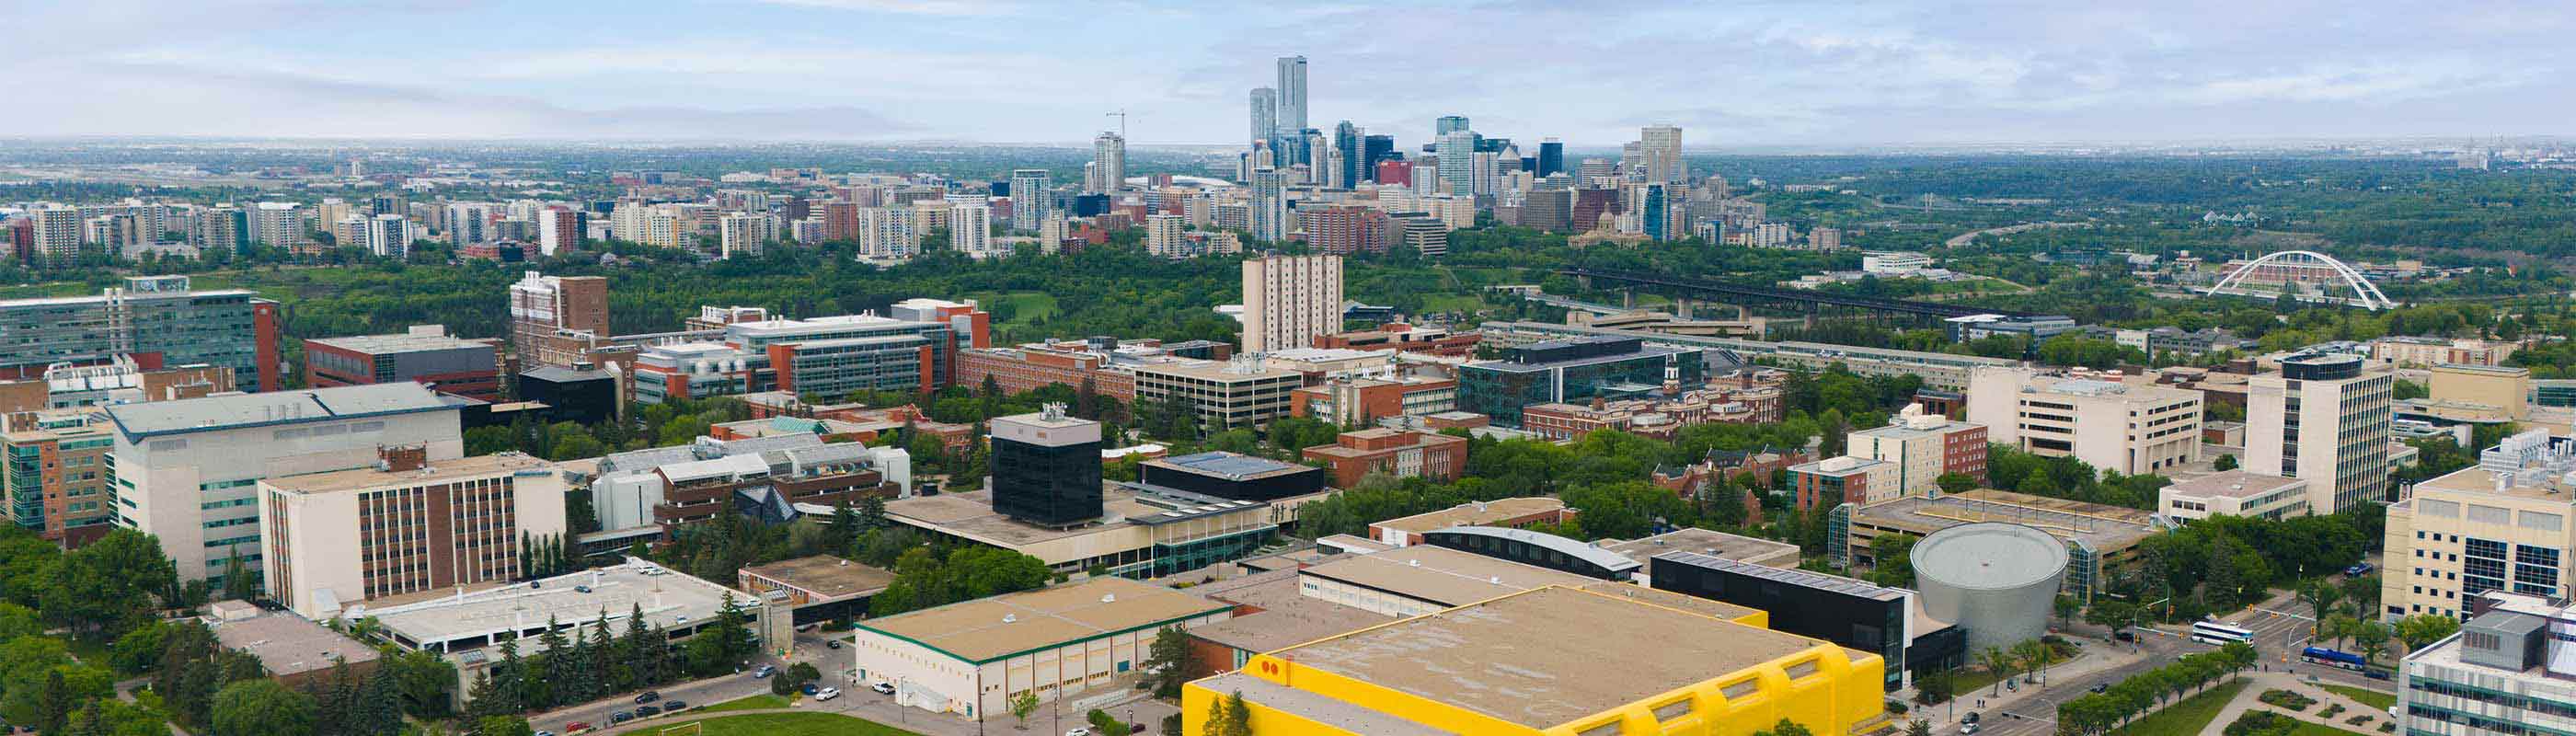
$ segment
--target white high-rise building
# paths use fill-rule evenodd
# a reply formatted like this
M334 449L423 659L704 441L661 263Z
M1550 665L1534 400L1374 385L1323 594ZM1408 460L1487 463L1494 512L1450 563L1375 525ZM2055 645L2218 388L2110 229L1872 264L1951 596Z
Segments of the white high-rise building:
M299 203L261 202L251 212L251 228L254 241L271 247L290 248L305 241L305 229Z
M406 258L410 246L415 239L410 222L399 214L384 214L365 220L365 237L363 245L376 255L397 259Z
M1314 337L1341 331L1343 302L1343 261L1340 255L1309 255L1305 256L1272 256L1247 260L1242 263L1243 337L1245 353L1256 353L1310 347Z
M1650 125L1640 129L1639 154L1644 170L1645 181L1660 183L1680 183L1686 180L1686 168L1681 159L1682 131L1677 125Z
M535 219L538 224L540 253L547 256L553 256L567 249L577 248L582 237L580 213L569 209L552 207L537 211Z
M1049 175L1045 169L1018 169L1013 172L1010 182L1010 196L1013 202L1012 213L1012 229L1021 232L1034 232L1049 218L1051 210Z
M1126 174L1125 160L1126 144L1122 135L1111 132L1103 132L1094 139L1094 156L1086 184L1086 192L1096 194L1115 192L1123 187Z
M1275 89L1266 87L1252 89L1249 94L1249 115L1250 140L1256 143L1266 140L1274 134L1278 128L1277 111L1278 97Z
M1308 127L1307 87L1308 65L1306 57L1301 55L1277 58L1277 83L1278 105L1275 129L1284 134L1295 135Z
M83 222L80 210L74 207L50 203L27 212L34 225L34 253L41 260L54 263L67 263L82 254Z
M857 209L860 252L868 257L879 258L907 258L919 252L919 231L916 227L912 207L878 207Z
M1159 214L1148 214L1146 224L1147 234L1146 243L1149 253L1157 256L1172 257L1180 253L1182 249L1186 219L1183 215Z
M497 239L492 230L493 215L495 208L492 203L478 202L453 202L448 206L450 226L448 242L452 245L459 246L492 242Z
M2244 468L2249 472L2308 480L2309 508L2318 515L2336 513L2365 503L2386 501L2392 477L2389 466L2395 378L2387 369L2369 370L2359 355L2324 354L2284 358L2279 372L2248 379Z
M728 259L738 254L756 254L762 250L763 245L774 238L773 217L765 212L737 212L722 215L719 220L720 257Z
M1278 242L1286 239L1289 218L1286 202L1286 185L1289 174L1278 169L1271 168L1255 171L1250 188L1251 230L1254 239L1263 242Z
M958 251L970 254L988 254L993 252L993 242L991 236L991 207L983 203L960 203L951 203L948 209L948 225L953 247Z

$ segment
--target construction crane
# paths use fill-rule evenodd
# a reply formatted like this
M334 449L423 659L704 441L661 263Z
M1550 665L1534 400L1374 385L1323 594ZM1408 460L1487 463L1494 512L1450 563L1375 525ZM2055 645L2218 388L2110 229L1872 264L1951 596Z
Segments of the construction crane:
M1127 119L1129 114L1122 108L1118 110L1110 113L1106 113L1105 116L1114 117L1120 119L1119 136L1121 140L1125 140L1127 136Z

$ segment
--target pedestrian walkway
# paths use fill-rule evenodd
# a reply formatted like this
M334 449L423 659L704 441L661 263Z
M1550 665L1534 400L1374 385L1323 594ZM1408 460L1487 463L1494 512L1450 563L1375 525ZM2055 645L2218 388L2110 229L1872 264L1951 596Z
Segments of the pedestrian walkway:
M2281 672L2246 673L2249 684L2197 736L2223 736L2226 727L2250 711L2265 710L2289 716L2306 722L2363 734L2378 734L2380 725L2390 720L2386 712L2308 683L2293 674ZM2303 712L2295 712L2260 701L2259 697L2263 692L2274 689L2287 690L2318 701ZM2341 704L2345 709L2330 719L2319 716L2331 704ZM2346 722L2358 716L2368 716L2367 720L2357 724Z
M2146 660L2150 655L2121 644L2099 641L2083 641L2084 650L2074 659L2043 670L2042 677L2046 682L2075 681L2096 674L2134 665ZM2016 690L2004 690L2001 695L1995 695L1995 685L1981 686L1974 691L1955 693L1959 710L2016 713L2025 703L2042 697L2049 692L2049 687L2024 683ZM2045 717L2053 717L2056 707L2052 704L2038 709ZM1911 702L1912 689L1900 693Z

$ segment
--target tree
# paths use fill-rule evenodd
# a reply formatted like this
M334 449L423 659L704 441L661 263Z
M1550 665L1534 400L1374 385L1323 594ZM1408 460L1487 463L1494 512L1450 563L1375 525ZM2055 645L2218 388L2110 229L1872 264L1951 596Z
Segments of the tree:
M2066 627L2069 621L2082 607L2082 603L2071 595L2059 595L2053 603L2053 610L2059 621L2060 629Z
M211 710L212 736L309 736L314 733L316 704L312 698L296 692L271 679L258 678L241 680L225 686L215 696Z
M1813 736L1812 732L1805 726L1784 717L1769 729L1756 731L1754 736Z
M2216 470L2221 471L2236 470L2239 466L2239 462L2235 455L2222 454L2214 461L2213 466Z
M2300 598L2310 603L2313 623L2311 635L2322 638L2327 636L2326 626L2330 618L2329 614L2335 605L2344 595L2343 589L2324 579L2315 579L2302 584L2299 593Z
M1242 693L1238 690L1230 694L1224 701L1224 723L1227 736L1253 736L1250 710Z
M1176 627L1165 627L1150 646L1148 659L1143 665L1143 669L1154 684L1156 698L1179 698L1187 678L1187 665L1189 658L1189 647L1186 636Z
M2435 643L2456 633L2459 628L2458 620L2450 617L2431 614L2419 614L2406 617L2397 621L2394 627L2394 635L2410 652Z
M2008 678L2013 668L2013 656L2003 648L1998 646L1991 646L1977 655L1980 665L1989 672L1997 675L1992 696L2000 697L2002 680Z
M1026 690L1012 696L1007 703L1010 712L1019 722L1019 728L1025 730L1028 717L1039 707L1039 702L1033 690Z
M1936 484L1944 493L1955 494L1976 489L1982 482L1974 475L1961 472L1946 472L1936 478Z
M1910 721L1906 730L1906 736L1932 736L1933 731L1929 721L1918 718Z
M474 723L473 736L533 736L533 730L530 723L525 718L506 715L484 716Z
M2365 621L2359 621L2351 636L2366 660L2373 660L2386 651L2386 647L2393 634L2388 625L2377 621Z

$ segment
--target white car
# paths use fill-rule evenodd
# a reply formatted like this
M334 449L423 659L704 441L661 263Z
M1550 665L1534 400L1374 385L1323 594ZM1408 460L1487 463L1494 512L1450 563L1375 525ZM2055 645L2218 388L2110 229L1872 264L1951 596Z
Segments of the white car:
M892 683L886 682L872 683L869 687L876 692L887 695L892 695L896 693L896 688Z
M841 695L841 691L837 688L833 687L825 687L817 691L813 697L818 701L827 701L835 698Z
M1091 736L1093 732L1088 727L1077 727L1066 731L1064 736Z

